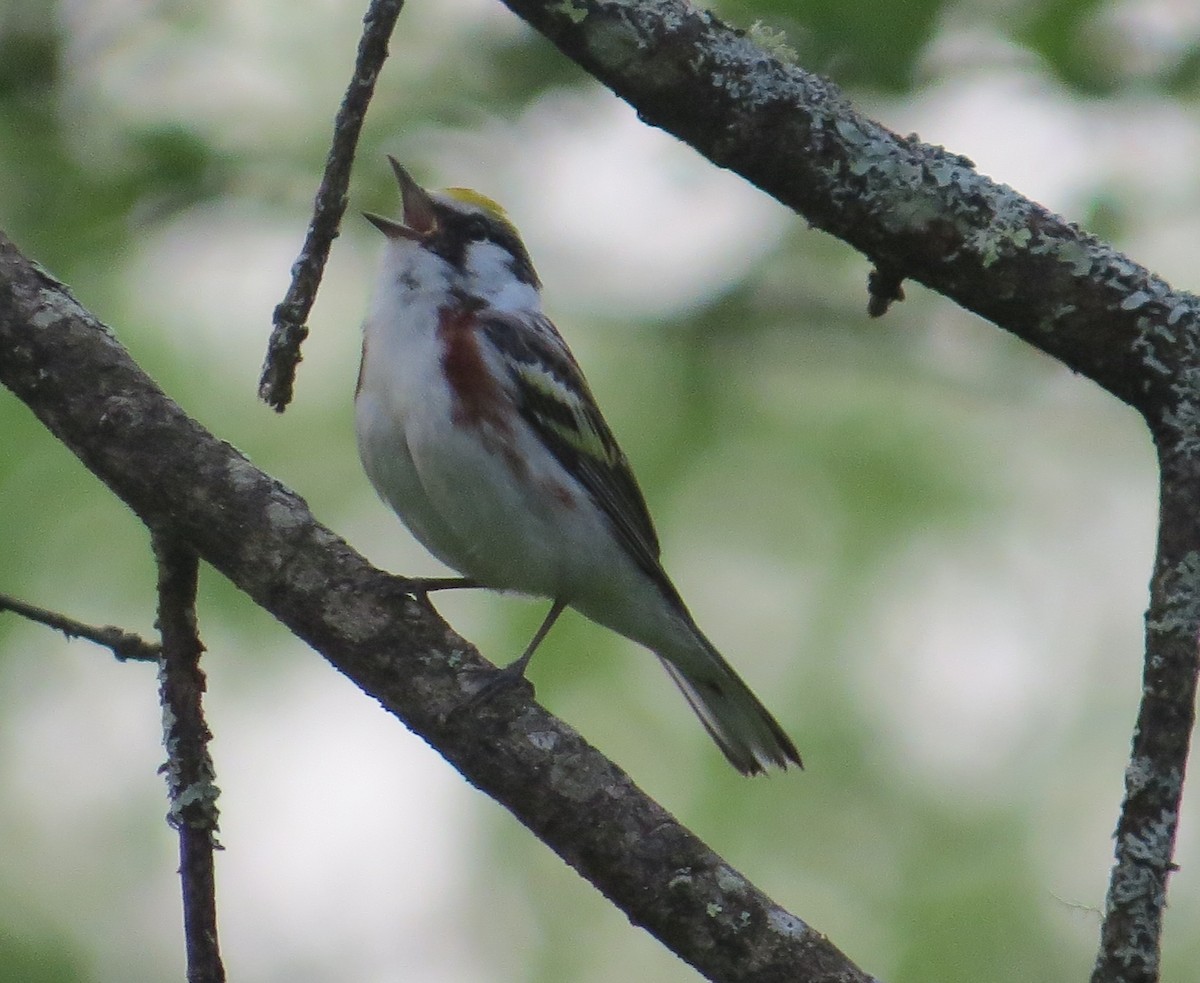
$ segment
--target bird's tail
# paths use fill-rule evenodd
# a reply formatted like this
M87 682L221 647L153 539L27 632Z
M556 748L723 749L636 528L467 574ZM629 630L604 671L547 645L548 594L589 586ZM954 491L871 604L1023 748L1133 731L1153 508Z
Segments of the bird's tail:
M775 766L786 769L790 763L803 767L799 754L794 744L771 714L715 648L695 629L695 635L703 651L690 651L685 658L658 652L662 663L726 758L741 774L750 775L765 772L768 767Z

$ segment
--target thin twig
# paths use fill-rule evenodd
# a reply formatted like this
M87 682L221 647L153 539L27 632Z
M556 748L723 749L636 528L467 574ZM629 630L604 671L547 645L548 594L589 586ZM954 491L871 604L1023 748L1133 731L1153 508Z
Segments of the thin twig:
M50 610L41 608L4 594L0 594L0 610L7 610L33 621L61 631L67 638L83 638L110 649L119 660L157 661L160 653L160 645L148 641L133 633L115 626L91 626Z
M283 301L274 309L272 333L259 384L259 397L281 413L292 399L296 368L301 358L300 347L308 332L307 322L333 241L338 234L340 222L346 208L350 173L362 124L381 68L387 56L389 40L404 0L373 0L364 19L364 31L358 46L354 72L335 120L333 138L324 173L314 201L314 211L302 249L292 269L292 281Z
M193 550L159 530L153 533L153 547L158 566L158 624L162 640L160 683L164 725L164 743L169 757L163 768L167 776L170 805L168 820L180 835L180 857L188 983L223 983L225 976L218 945L213 851L217 848L218 813L214 769L206 745L211 736L204 720L202 706L205 678L198 665L203 646L198 635L195 607L199 560Z

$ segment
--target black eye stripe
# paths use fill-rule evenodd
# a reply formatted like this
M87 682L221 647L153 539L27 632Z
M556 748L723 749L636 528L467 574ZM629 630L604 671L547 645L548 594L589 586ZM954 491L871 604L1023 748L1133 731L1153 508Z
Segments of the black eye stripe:
M455 267L462 269L466 258L467 247L472 243L483 242L493 243L511 254L513 274L519 281L541 287L526 248L516 232L505 222L480 212L461 212L441 205L438 209L438 229L434 236L425 243L425 247L444 258Z
M459 217L455 223L455 233L462 242L490 242L500 246L515 255L525 250L517 236L505 225L480 214L467 214Z
M443 220L447 235L461 241L480 241L487 240L505 245L512 239L511 232L500 223L484 214L473 212L469 213L450 213Z

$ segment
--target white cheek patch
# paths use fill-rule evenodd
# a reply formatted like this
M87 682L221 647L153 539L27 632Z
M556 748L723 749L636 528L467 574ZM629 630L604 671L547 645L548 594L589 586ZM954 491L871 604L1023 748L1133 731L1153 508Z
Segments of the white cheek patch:
M519 280L514 271L514 258L508 250L487 240L469 243L466 252L464 266L464 279L468 282L471 295L479 298L500 311L522 311L535 310L540 307L538 292L534 287Z

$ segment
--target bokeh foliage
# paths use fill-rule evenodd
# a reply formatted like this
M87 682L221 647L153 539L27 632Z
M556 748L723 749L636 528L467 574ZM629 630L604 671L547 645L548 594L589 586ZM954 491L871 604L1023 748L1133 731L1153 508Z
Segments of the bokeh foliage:
M865 319L865 261L779 215L744 234L723 268L676 301L629 301L632 284L583 248L549 285L552 304L637 469L660 524L668 560L695 612L795 735L808 772L749 784L727 770L651 660L578 619L563 623L533 667L540 698L591 737L734 864L890 983L1083 979L1090 964L1102 895L1137 678L1138 617L1152 543L1152 456L1135 420L1056 366L918 289L881 323ZM253 399L261 348L302 229L358 31L357 11L281 4L56 4L13 0L0 12L0 228L73 288L187 409L308 498L319 516L388 566L433 572L371 496L355 462L349 407L356 330L376 244L352 219L335 253L292 409L280 420ZM0 978L53 981L178 977L170 838L159 817L152 676L0 616L0 835L25 847L0 860ZM555 158L585 112L602 116L608 96L499 5L409 3L364 137L353 207L387 212L395 196L381 153L403 151L419 174L492 175L486 191L505 198L505 175L543 174L547 193L518 212L553 243L587 238L580 210L549 205ZM1087 0L976 3L735 2L718 8L730 21L783 28L802 65L831 75L867 106L895 109L957 79L931 52L967 35L1013 55L1055 106L1113 106L1131 93L1194 111L1200 42L1179 32L1157 47L1124 31L1135 9ZM438 978L537 981L694 978L498 810L464 794L451 872L386 876L380 904L440 894L428 931L460 951ZM87 619L151 631L153 573L141 528L12 398L0 394L0 589ZM279 742L254 783L312 782L287 751L314 732L326 748L343 746L319 709L278 696L332 675L210 572L203 601L219 773L237 770L248 743ZM236 781L226 784L225 931L234 979L394 979L387 949L360 927L328 922L316 939L258 921L247 879L321 894L300 856L247 856ZM508 599L447 598L450 619L499 662L519 649L542 609ZM1164 978L1184 979L1200 961L1199 891L1186 867L1177 882ZM1105 219L1105 235L1153 240L1119 186L1099 178L1080 206ZM79 782L72 766L92 743L110 751L135 745L126 776ZM407 788L415 779L380 750L371 781ZM703 168L662 151L682 199ZM604 247L619 255L640 232L633 207ZM317 854L344 840L369 839L355 819L317 839ZM597 182L620 164L622 142L593 150ZM40 820L69 811L88 829ZM1195 851L1194 809L1181 848ZM283 812L278 836L304 820ZM978 78L987 60L956 69ZM432 809L422 793L406 809Z

